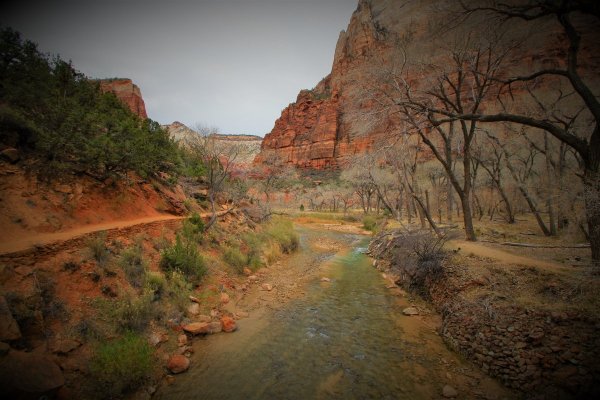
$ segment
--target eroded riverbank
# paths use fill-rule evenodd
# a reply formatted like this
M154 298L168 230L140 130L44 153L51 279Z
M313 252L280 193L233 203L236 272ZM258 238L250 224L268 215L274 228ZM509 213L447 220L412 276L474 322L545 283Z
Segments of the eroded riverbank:
M435 316L405 317L401 312L410 302L399 289L387 288L388 283L372 265L372 260L363 253L369 237L303 226L299 230L301 241L299 252L273 267L266 273L274 288L270 291L253 290L234 303L236 308L248 310L250 316L238 322L239 330L231 335L208 336L195 342L191 369L185 374L177 376L173 383L162 388L156 396L161 399L230 399L234 398L261 399L395 398L426 399L442 397L444 385L452 385L459 398L493 398L512 397L505 389L473 368L447 349L435 331L437 320Z

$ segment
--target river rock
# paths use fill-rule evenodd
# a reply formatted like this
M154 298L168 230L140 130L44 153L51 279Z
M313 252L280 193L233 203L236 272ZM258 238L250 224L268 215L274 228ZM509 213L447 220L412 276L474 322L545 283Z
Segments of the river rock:
M222 294L221 292L220 299L221 303L226 304L230 301L230 298L228 294L224 292Z
M273 286L271 284L267 283L263 283L261 286L263 290L267 291L271 291L273 288Z
M445 385L443 388L443 390L442 395L446 398L453 398L458 396L458 393L456 389L449 385Z
M221 322L217 321L213 321L215 322L210 322L208 328L211 334L218 333L222 331L222 326Z
M204 334L210 333L209 323L205 322L194 322L183 326L183 330L193 335Z
M236 321L232 318L227 316L223 316L221 319L222 330L225 332L232 332L236 330L237 328Z
M241 319L246 318L249 316L249 313L244 311L236 311L234 317L237 320Z
M19 326L15 319L14 319L4 296L0 296L0 341L7 341L16 340L21 338L21 334Z
M417 308L415 307L408 307L404 309L403 309L402 313L408 316L419 315L419 312Z
M170 357L167 364L167 368L174 374L178 374L187 371L190 365L190 360L186 356L177 354Z
M211 316L203 315L197 315L195 319L200 322L208 322L212 321L212 317Z

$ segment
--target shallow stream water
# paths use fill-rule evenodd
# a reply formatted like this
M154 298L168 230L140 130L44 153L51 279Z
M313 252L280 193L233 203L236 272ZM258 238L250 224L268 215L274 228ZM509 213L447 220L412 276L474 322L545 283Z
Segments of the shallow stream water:
M381 275L372 265L372 260L364 254L368 238L341 233L327 233L324 237L333 235L346 245L340 252L316 254L311 250L311 242L319 244L318 235L303 228L300 253L286 261L287 267L293 268L295 263L306 262L311 258L318 257L319 271L307 283L302 296L288 301L281 307L255 319L239 320L239 330L233 334L214 335L195 342L190 371L176 377L175 383L159 391L158 399L424 399L439 397L444 381L452 381L456 368L460 368L460 362L452 360L454 356L443 345L431 327L407 325L409 318L401 315L401 309L409 304L391 293ZM331 282L322 282L320 276L330 277ZM470 385L479 384L476 378Z

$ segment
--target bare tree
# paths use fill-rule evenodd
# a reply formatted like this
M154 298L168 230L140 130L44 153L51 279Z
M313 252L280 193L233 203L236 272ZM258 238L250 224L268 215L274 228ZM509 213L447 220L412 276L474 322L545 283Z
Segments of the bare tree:
M217 219L217 213L216 204L218 196L225 191L232 167L236 161L245 151L245 147L240 144L218 139L218 129L213 127L209 127L199 124L195 128L199 134L199 138L198 142L190 146L192 151L201 161L206 171L206 181L208 185L208 198L211 205L211 217L206 225L207 230L214 225Z
M504 106L512 101L512 93L516 87L526 87L535 84L529 93L537 93L538 100L543 97L541 82L556 81L566 85L576 94L577 98L563 102L560 111L549 115L545 114L532 115L524 110L522 112L509 110L502 106L500 112L467 111L448 110L441 108L430 109L430 112L446 116L450 120L489 122L508 122L527 126L543 130L574 149L582 161L582 177L585 190L585 203L589 238L592 252L592 258L596 263L600 263L600 99L593 93L597 88L597 66L580 63L582 41L588 40L589 52L598 53L598 45L597 26L600 19L600 8L595 1L554 1L532 0L502 3L491 0L486 6L474 6L462 4L467 14L487 13L503 21L518 20L530 23L534 21L556 21L564 33L565 52L558 52L555 67L543 65L528 73L503 79L495 78L503 90L498 96L500 104ZM578 125L573 122L583 115L591 123ZM582 23L574 23L576 19Z

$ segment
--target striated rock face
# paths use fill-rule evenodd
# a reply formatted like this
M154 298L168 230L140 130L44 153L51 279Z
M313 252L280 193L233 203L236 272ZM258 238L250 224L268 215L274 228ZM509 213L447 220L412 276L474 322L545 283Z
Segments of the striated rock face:
M348 122L357 96L354 92L357 76L355 72L365 68L373 54L382 51L387 46L377 28L381 22L373 19L372 6L373 1L378 4L377 12L385 11L379 16L387 23L396 25L398 21L387 21L387 17L400 15L401 2L390 0L369 1L361 0L346 31L341 31L336 47L331 74L326 77L312 90L301 90L296 101L283 110L272 131L266 135L262 143L261 152L255 159L255 163L261 163L268 154L274 153L285 162L302 168L321 169L338 167L354 155L368 151L376 141L384 138L384 131L373 130L366 135L358 132L352 121Z
M338 138L339 120L338 100L322 92L303 90L298 96L296 103L290 104L282 113L281 117L276 121L275 126L270 134L266 135L261 147L262 153L256 158L256 162L261 162L267 150L275 150L284 160L297 166L316 169L330 167L335 162Z
M116 96L119 99L129 107L132 112L136 114L141 118L146 119L147 115L144 102L139 87L133 83L131 79L109 79L105 80L100 80L100 87L103 92L113 92Z
M440 0L360 0L346 30L341 32L336 46L331 73L313 89L301 91L296 101L285 108L270 133L265 136L260 153L254 163L261 163L274 154L287 163L302 168L336 168L348 163L354 155L366 152L392 138L392 132L402 132L403 126L389 106L391 99L382 97L381 92L392 92L389 87L402 85L388 78L404 68L403 61L407 57L416 64L435 65L438 71L452 64L447 50L455 40L463 40L473 28L486 29L485 14L477 14L450 33L438 29L464 14L459 2ZM518 39L521 35L527 38L520 50L512 56L507 74L521 75L541 67L554 67L564 62L564 35L556 21L545 20L534 23L512 20L509 34ZM412 87L430 84L435 68L413 67L407 80ZM594 43L582 43L581 63L592 61L598 66L600 60ZM522 95L523 101L533 103L527 95Z

